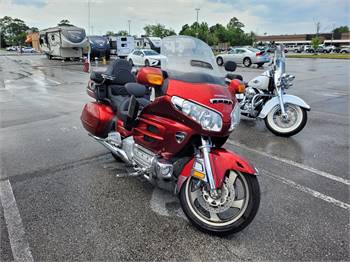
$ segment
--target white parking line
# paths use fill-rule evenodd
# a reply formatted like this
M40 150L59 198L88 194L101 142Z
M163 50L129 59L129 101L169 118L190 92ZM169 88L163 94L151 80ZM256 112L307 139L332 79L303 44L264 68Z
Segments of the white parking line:
M61 83L57 81L52 79L46 78L46 80L47 80L58 85L62 84Z
M263 171L264 175L268 176L283 183L292 187L298 190L311 195L316 198L321 199L327 202L335 205L344 209L348 210L350 209L350 205L326 195L314 190L296 183L295 182L272 173L265 170L260 170Z
M20 215L13 192L11 185L8 179L0 182L0 199L2 204L10 242L14 261L34 261L27 241L25 235L24 229Z
M231 140L228 140L227 143L233 145L233 146L237 146L244 149L264 156L284 163L294 166L312 173L329 179L335 181L342 183L349 186L350 184L350 180L339 177L323 171L318 170L312 167L307 166L297 162L287 159L279 157L269 154L265 152L250 148L242 144L235 142Z

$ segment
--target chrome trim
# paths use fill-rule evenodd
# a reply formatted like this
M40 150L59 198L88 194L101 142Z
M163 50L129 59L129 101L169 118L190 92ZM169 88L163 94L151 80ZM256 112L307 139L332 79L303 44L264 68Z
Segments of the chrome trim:
M90 136L95 139L95 140L103 145L109 150L119 156L124 162L131 163L131 159L130 161L125 152L125 151L107 142L106 139L101 138L93 135L89 133L89 137Z
M210 99L210 103L214 104L218 103L229 104L233 104L233 101L231 99L219 98L212 98L214 99Z
M210 160L209 155L210 149L211 147L209 143L202 137L201 138L202 147L200 148L202 152L203 156L206 173L206 176L209 182L210 189L211 191L215 191L216 189L216 185L213 176Z

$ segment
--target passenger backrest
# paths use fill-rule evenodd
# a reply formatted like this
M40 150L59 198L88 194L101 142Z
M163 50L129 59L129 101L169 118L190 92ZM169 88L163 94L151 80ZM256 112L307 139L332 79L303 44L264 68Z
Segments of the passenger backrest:
M130 82L136 82L135 76L131 73L132 66L131 65L128 61L120 59L117 59L112 62L104 73L104 75L108 77L109 81L110 84L123 85Z

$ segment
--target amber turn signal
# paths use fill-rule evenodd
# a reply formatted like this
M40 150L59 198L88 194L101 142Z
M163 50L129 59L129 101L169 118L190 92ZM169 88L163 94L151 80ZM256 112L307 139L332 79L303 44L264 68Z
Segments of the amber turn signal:
M198 179L203 180L205 179L205 174L198 171L194 170L192 174L192 176Z
M229 89L232 94L243 93L245 92L245 85L242 81L238 79L235 79L231 81L229 85Z

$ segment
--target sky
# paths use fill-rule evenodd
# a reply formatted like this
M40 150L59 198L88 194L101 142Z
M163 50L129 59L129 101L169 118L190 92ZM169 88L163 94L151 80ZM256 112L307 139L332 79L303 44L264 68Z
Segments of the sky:
M246 31L253 31L259 35L285 34L316 33L316 22L320 22L321 32L329 32L335 27L343 25L350 25L350 0L304 0L300 1L290 0L162 0L90 0L91 20L92 27L88 28L88 0L0 0L0 18L6 15L22 19L28 26L42 29L54 26L62 19L68 19L74 25L85 28L88 34L104 34L108 31L128 30L128 20L130 20L131 35L138 35L143 34L143 27L148 24L160 23L179 32L184 24L192 24L196 19L196 8L200 8L199 15L199 22L206 21L210 26L219 23L226 25L231 17L237 17L245 26Z

